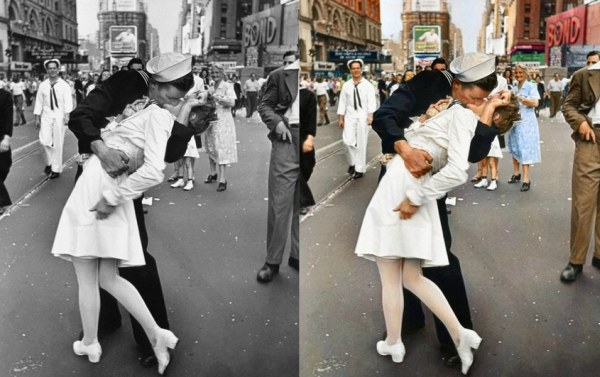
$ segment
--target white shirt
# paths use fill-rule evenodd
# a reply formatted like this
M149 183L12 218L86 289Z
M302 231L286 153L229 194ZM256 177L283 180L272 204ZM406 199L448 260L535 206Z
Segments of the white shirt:
M300 97L299 92L299 84L298 87L298 91L296 94L295 99L291 106L287 110L284 115L288 120L288 124L299 124L300 120L299 97ZM296 70L298 75L298 83L299 81L299 61L298 58L295 62L285 67L284 70Z
M551 79L548 84L548 88L549 92L562 92L563 88L563 85L561 81L559 80Z
M424 184L417 189L407 191L406 195L413 204L420 205L425 202L443 197L447 192L469 180L467 170L471 167L468 158L471 140L474 135L478 119L474 113L458 104L455 105L431 118L422 124L415 122L405 133L406 141L414 148L426 150L433 158L433 166L432 173L437 172Z
M600 124L600 97L599 97L595 105L590 111L588 114L592 121L592 124ZM600 70L600 62L598 62L588 67L588 70Z
M329 87L328 83L324 82L318 83L317 81L313 86L314 91L317 96L326 95L329 88Z
M137 168L119 186L103 191L103 196L110 205L118 205L124 202L138 197L148 189L163 182L165 165L164 158L166 150L167 141L170 136L175 117L167 111L153 104L127 118L113 129L102 134L103 139L107 146L123 151L130 157L129 166Z
M56 82L54 86L58 107L53 110L51 108L50 96L51 90L51 85L49 79L44 80L39 86L34 109L34 115L42 115L54 118L62 117L66 114L70 113L73 109L73 99L71 91L71 88L67 82L59 78Z
M338 108L337 113L338 115L353 116L357 117L369 114L373 114L377 108L376 103L375 90L372 84L363 77L356 87L357 87L360 100L360 107L358 107L358 97L357 100L357 109L354 108L354 101L355 85L353 80L350 80L344 83L340 92Z
M13 96L23 95L25 87L25 85L22 81L16 82L18 83L13 82L10 84L10 88Z

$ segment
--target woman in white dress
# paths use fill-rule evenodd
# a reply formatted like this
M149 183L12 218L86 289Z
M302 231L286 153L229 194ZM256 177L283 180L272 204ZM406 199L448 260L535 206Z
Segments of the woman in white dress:
M83 170L62 212L51 253L72 262L76 272L79 289L79 306L83 327L83 339L74 342L73 349L77 355L87 355L90 362L99 362L102 350L97 338L99 313L99 285L115 297L142 326L151 342L158 361L158 372L162 375L169 362L168 348L174 348L178 340L172 332L159 327L135 287L118 275L118 267L145 265L145 263L132 200L151 187L162 182L166 147L175 118L171 112L178 114L200 104L197 99L180 100L193 84L193 78L183 72L179 79L169 82L150 81L148 99L129 105L129 109L141 110L119 116L119 123L112 122L103 132L102 137L106 146L123 151L129 158L129 172L113 179L103 168L97 156L93 155L85 161ZM162 71L167 71L171 63L178 73L185 61L167 62L157 63ZM162 103L169 111L154 104L152 100Z
M421 267L427 267L447 265L448 261L437 207L435 199L442 197L453 188L467 181L468 155L471 140L474 134L478 118L473 111L481 115L481 121L489 125L493 119L500 132L506 132L511 126L503 122L502 109L519 110L516 106L508 107L510 95L506 92L487 101L480 107L468 109L459 104L455 104L446 110L434 115L441 106L441 101L431 107L428 113L406 131L404 136L411 147L428 151L434 176L431 172L418 179L412 176L399 155L394 156L386 165L387 171L374 194L365 214L355 250L356 255L376 261L382 284L382 302L387 334L386 340L377 342L377 352L382 355L391 355L394 362L403 362L405 351L401 338L401 329L403 309L403 286L416 295L446 326L454 341L463 365L462 369L465 375L473 361L472 348L477 349L481 341L477 333L462 326L439 288L421 274Z
M225 74L223 68L213 63L210 69L211 76L214 81L214 87L209 87L208 91L217 104L217 110L218 122L214 122L209 128L206 133L206 147L209 158L210 173L204 183L211 183L218 180L218 184L217 191L223 191L227 189L226 169L227 165L237 163L237 151L235 123L230 109L235 105L236 95L232 83L225 81Z

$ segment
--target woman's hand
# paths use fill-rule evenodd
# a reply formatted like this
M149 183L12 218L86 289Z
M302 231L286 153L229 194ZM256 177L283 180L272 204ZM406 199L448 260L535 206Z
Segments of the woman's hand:
M109 215L113 213L116 208L116 206L109 205L104 198L105 197L102 197L95 206L90 209L91 212L96 212L96 217L99 221L100 220L106 219Z
M410 200L406 198L401 202L399 206L395 207L393 211L398 212L400 212L400 219L410 219L416 212L419 208L419 206L414 205Z

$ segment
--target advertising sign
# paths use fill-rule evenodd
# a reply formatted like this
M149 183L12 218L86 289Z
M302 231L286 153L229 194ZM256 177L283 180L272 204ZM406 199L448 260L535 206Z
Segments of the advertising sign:
M47 50L36 49L38 50L25 51L25 58L27 61L40 62L51 59L58 59L62 62L68 60L75 60L76 51L56 50L51 49Z
M136 0L115 0L111 2L109 2L110 8L110 10L115 11L124 11L133 12L137 11Z
M413 12L440 12L441 10L441 1L439 0L412 0L412 8L411 8Z
M137 34L137 26L110 26L109 32L110 40L110 54L136 54L138 41Z
M440 26L436 25L423 25L419 26L414 26L413 28L414 54L424 54L441 53L441 30Z
M546 41L547 48L563 45L580 45L584 44L586 15L586 6L581 6L553 16L546 18Z
M344 62L353 59L362 59L365 63L372 62L378 62L379 58L377 51L362 51L358 50L354 51L342 50L336 50L334 51L329 51L329 61Z

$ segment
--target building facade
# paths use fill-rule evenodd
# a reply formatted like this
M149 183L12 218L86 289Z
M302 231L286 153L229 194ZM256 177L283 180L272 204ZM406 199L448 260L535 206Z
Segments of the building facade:
M132 57L139 57L145 61L149 61L150 51L150 41L148 39L148 26L145 2L141 1L137 2L133 2L128 0L99 0L99 9L98 18L99 24L98 37L98 41L104 63L104 69L109 69L113 66L121 67L127 64Z
M314 75L338 75L347 70L344 64L350 58L363 58L372 71L379 69L379 64L384 63L381 52L382 46L380 12L380 0L301 0L300 5L300 39L299 50L302 63L302 72Z
M75 69L76 64L83 61L78 53L78 44L76 0L2 0L2 6L0 36L3 56L0 62L0 75L8 76L15 74L37 74L44 71L42 65L43 61L49 58L59 58L65 65L66 69Z
M417 65L423 67L429 65L433 59L440 56L450 61L455 57L463 54L462 41L462 34L459 28L451 23L450 8L447 0L421 2L414 0L404 0L402 17L403 31L402 36L404 45L407 50L406 68L415 69ZM435 40L432 36L437 34L437 42L425 42L429 40Z

